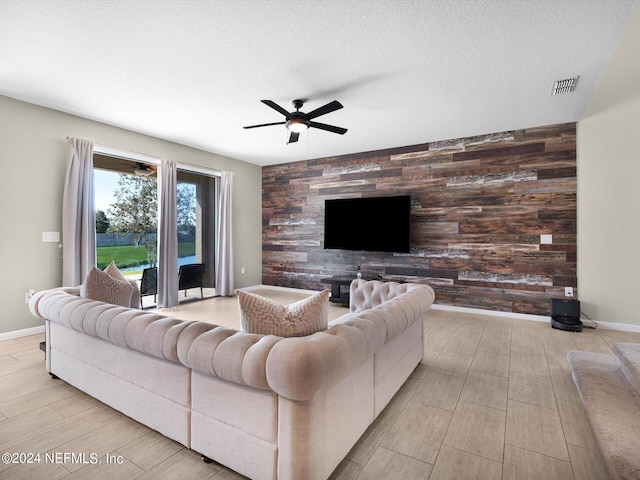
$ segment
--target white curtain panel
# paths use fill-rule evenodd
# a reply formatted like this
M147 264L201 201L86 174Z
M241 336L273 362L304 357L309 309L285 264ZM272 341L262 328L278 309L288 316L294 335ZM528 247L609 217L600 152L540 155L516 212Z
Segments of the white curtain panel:
M178 275L177 271L178 251L177 226L177 168L175 160L162 159L160 169L159 184L159 211L158 244L158 306L167 308L178 304Z
M88 272L96 263L96 243L93 168L93 142L86 140L74 138L67 138L68 148L67 166L64 186L63 201L62 229L63 249L63 272L62 285L70 287L80 285L84 280Z
M221 175L220 186L220 197L218 217L218 239L216 253L216 283L215 287L217 295L229 296L234 294L234 285L232 235L232 183L233 176L232 172L223 171Z

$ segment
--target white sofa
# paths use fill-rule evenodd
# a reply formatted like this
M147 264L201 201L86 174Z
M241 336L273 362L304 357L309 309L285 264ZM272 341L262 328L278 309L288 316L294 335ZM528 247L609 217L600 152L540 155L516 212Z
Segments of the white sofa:
M245 333L202 322L188 322L130 308L116 306L78 297L78 289L62 288L37 293L30 301L31 313L46 320L46 368L52 374L127 415L190 448L252 479L327 479L421 361L423 353L423 316L434 300L434 291L425 285L356 280L351 285L350 313L333 322L329 329L306 337L285 338Z

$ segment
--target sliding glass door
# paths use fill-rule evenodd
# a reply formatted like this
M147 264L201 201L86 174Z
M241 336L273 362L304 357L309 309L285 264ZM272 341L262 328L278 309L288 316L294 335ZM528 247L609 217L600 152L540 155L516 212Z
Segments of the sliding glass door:
M97 266L102 269L112 261L126 275L134 279L142 279L144 269L157 268L158 196L157 164L94 153L94 194L96 209L96 236ZM205 264L205 273L203 279L204 287L215 288L216 216L218 197L218 177L207 173L179 167L177 173L176 223L177 227L178 255L176 270L183 264Z
M215 287L215 283L216 205L217 200L216 177L179 168L177 176L177 214L179 265L190 263L200 263L205 265L204 285L211 288Z
M102 269L113 261L126 276L141 276L143 268L156 267L157 253L158 202L156 169L150 166L145 166L126 160L94 154L94 197L96 212L96 248L97 266Z

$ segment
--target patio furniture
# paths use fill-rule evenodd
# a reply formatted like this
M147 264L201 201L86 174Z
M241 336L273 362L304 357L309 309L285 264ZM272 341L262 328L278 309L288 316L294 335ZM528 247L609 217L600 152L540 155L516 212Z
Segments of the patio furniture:
M185 290L185 298L187 294L187 289L196 288L200 288L201 294L201 299L203 299L203 277L205 270L205 264L189 264L180 266L178 276L179 285L178 290Z
M140 308L142 308L142 296L154 295L154 302L158 303L157 302L157 267L153 267L144 269L143 272L140 287Z

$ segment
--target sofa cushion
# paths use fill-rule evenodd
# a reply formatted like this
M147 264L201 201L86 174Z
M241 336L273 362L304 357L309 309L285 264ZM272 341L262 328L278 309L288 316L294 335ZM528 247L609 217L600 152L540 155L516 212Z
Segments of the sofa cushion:
M129 307L133 291L133 287L129 281L116 278L108 273L100 270L94 266L87 275L84 282L81 287L80 292L81 297L121 306Z
M240 311L242 329L247 332L268 335L274 335L282 337L297 337L310 335L328 328L328 308L329 290L324 290L307 298L285 306L273 300L257 295L239 290L237 292Z

